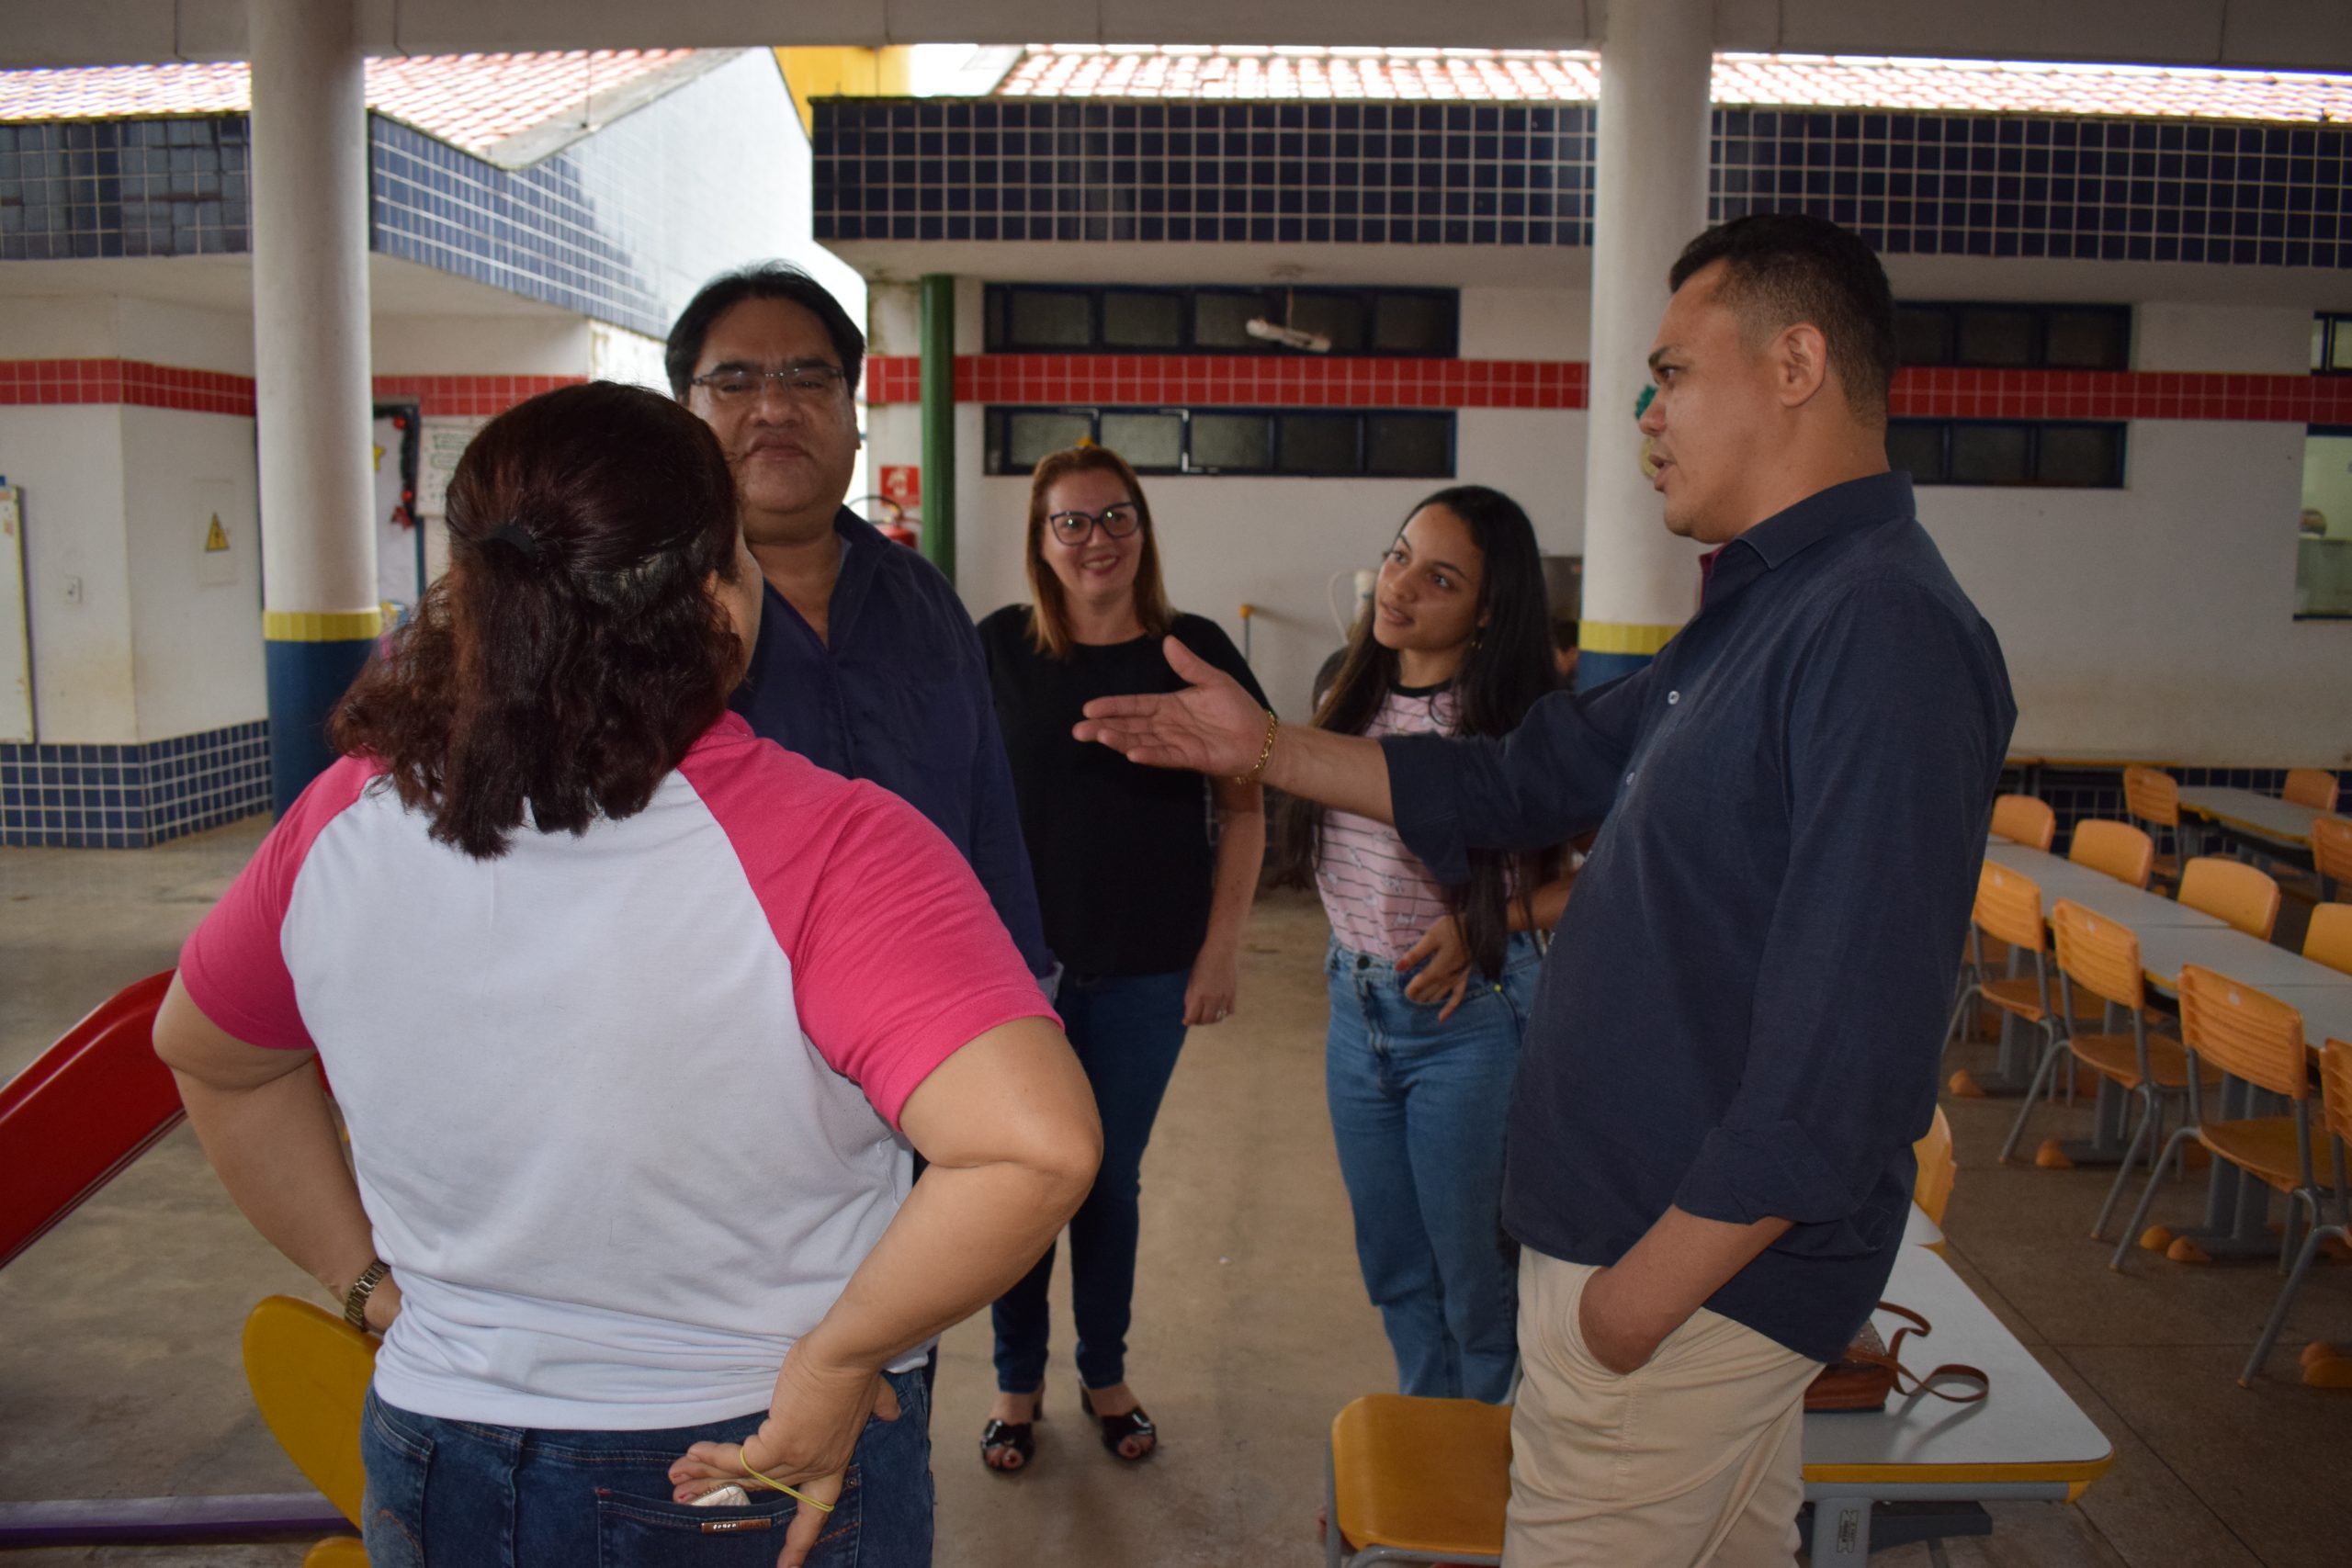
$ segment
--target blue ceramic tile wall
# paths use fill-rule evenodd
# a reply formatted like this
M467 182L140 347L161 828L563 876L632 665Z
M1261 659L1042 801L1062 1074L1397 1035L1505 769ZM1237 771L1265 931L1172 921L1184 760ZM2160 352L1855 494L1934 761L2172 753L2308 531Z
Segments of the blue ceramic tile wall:
M816 231L822 241L1215 241L1581 245L1590 243L1594 110L1590 105L1524 106L840 99L816 105ZM2342 127L2214 125L2186 121L1729 109L1715 112L1710 213L1720 219L1764 209L1808 209L1856 228L1883 252L2352 267L2351 130Z
M249 248L246 118L236 116L169 119L0 125L0 261L242 253Z
M232 822L270 808L268 724L264 720L153 742L128 745L0 743L0 846L140 848Z

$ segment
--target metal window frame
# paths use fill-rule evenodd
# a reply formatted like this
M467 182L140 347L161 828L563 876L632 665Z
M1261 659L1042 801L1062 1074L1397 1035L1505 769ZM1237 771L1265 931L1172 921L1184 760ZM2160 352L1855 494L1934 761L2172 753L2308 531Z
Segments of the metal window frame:
M2020 369L2081 371L2130 370L2134 355L2136 317L2133 305L2083 301L2052 301L1986 299L1897 299L1896 310L1938 311L1946 313L1952 347L1950 356L1937 361L1905 361L1901 368L1960 368L2009 370ZM2033 347L2026 365L1993 364L1967 359L1960 352L1962 312L1971 310L1998 310L2025 312L2033 318ZM2050 321L2057 313L2102 315L2119 320L2121 325L2122 363L2104 366L2052 366L2047 358Z
M1929 417L1895 419L1889 423L1915 428L1930 427L1938 432L1943 479L1914 479L1916 486L1976 489L2117 490L2128 488L2129 457L2129 422L2072 419L2041 420L2007 418L1980 419ZM2026 433L2028 477L2017 481L1961 479L1953 477L1953 433L1964 427L1994 427L2019 429ZM2115 459L2107 480L2090 483L2047 481L2041 475L2043 433L2056 429L2087 429L2114 433Z
M992 281L985 284L983 311L984 352L994 354L1102 353L1267 357L1298 353L1275 343L1202 346L1198 341L1198 300L1207 295L1254 295L1269 300L1279 295L1351 298L1361 301L1365 348L1351 350L1334 349L1322 357L1340 359L1377 358L1449 359L1461 357L1461 290L1457 288L1398 285L1325 285L1295 287L1280 283L1171 284ZM1182 343L1174 346L1114 345L1103 341L1103 296L1112 292L1172 293L1181 297ZM1011 328L1012 295L1024 291L1087 294L1089 300L1089 341L1083 344L1039 344L1016 341ZM1372 345L1380 299L1390 296L1442 300L1448 310L1450 329L1442 345L1419 350L1382 349Z
M1459 411L1425 409L1136 404L1007 403L986 405L983 410L983 473L990 477L1018 477L1028 470L1010 463L1009 422L1015 414L1044 413L1085 416L1089 422L1089 438L1099 440L1104 414L1174 414L1184 422L1182 468L1136 466L1136 474L1172 477L1232 477L1426 480L1454 479L1458 472ZM1269 467L1193 467L1192 463L1192 421L1196 414L1255 416L1267 422ZM1281 467L1282 419L1292 416L1343 418L1354 421L1356 466L1347 469L1293 469ZM1398 418L1443 426L1443 472L1379 472L1370 468L1370 422L1374 417Z

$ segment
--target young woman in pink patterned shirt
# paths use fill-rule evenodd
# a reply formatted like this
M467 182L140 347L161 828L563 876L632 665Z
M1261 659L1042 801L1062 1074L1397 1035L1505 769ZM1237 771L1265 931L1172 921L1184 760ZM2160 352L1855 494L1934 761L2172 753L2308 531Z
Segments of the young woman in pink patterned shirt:
M1363 1278L1393 1347L1403 1393L1502 1401L1515 1363L1515 1256L1499 1223L1505 1114L1540 960L1534 934L1555 923L1569 889L1563 854L1474 854L1472 878L1463 888L1442 887L1385 824L1295 800L1287 803L1284 872L1296 882L1312 875L1334 931L1326 964L1331 1011L1327 1043L1327 1089ZM1541 557L1526 513L1506 495L1482 486L1455 486L1430 496L1412 513L1386 552L1374 594L1314 720L1318 728L1367 737L1417 731L1505 735L1555 685Z

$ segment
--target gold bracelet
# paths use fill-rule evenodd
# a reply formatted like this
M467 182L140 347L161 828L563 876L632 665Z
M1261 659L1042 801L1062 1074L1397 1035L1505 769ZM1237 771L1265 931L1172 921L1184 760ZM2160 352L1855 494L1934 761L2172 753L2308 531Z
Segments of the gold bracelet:
M1266 768L1273 748L1279 720L1273 710L1268 709L1265 714L1268 720L1264 743L1256 762L1247 773L1232 776L1232 782L1238 785L1247 785L1255 782Z
M767 1476L750 1466L744 1445L739 1445L739 1463L749 1476L800 1503L827 1514L833 1512L836 1505L820 1501L793 1487Z

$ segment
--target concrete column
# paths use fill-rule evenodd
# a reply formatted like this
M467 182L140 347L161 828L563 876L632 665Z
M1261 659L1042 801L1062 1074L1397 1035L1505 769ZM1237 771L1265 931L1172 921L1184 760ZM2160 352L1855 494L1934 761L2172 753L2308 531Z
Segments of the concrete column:
M956 578L956 468L955 374L955 276L945 274L925 274L920 283L921 321L922 506L921 547L925 556L954 583Z
M1646 355L1669 293L1666 276L1684 245L1706 225L1714 0L1619 0L1609 7L1601 54L1598 127L1584 534L1586 555L1577 682L1585 689L1645 664L1694 610L1699 582L1692 547L1665 532L1658 498L1641 471L1634 405L1647 379Z
M252 93L253 266L259 487L274 805L281 813L331 759L322 721L371 651L380 629L371 518L368 125L355 0L248 0Z

